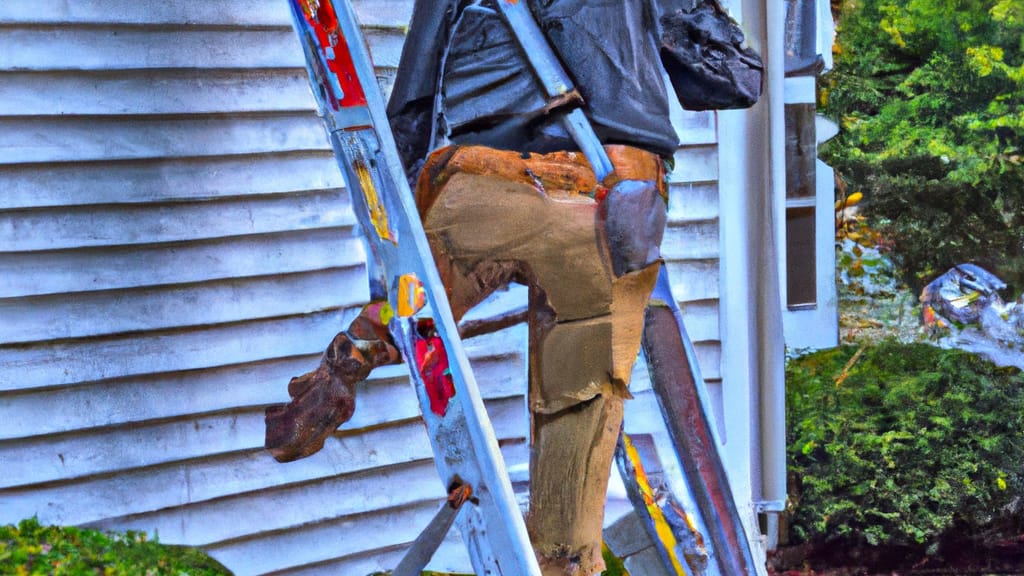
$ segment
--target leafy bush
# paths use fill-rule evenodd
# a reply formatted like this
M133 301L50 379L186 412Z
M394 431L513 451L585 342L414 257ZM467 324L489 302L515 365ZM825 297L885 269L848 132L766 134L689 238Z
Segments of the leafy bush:
M977 536L979 528L1020 516L1024 473L1024 374L1016 368L999 368L975 356L960 351L887 341L873 347L846 346L791 359L787 368L788 467L791 478L791 539L802 541L895 546L932 544L955 529Z
M228 570L201 552L186 547L168 546L149 540L145 533L106 534L93 530L65 527L42 526L35 518L24 520L17 526L0 526L0 574L25 575L70 575L97 574L105 576L158 576L167 575L214 576L231 575Z
M841 133L821 149L822 158L838 170L854 192L863 192L871 224L894 242L898 266L907 272L906 282L918 291L929 279L962 262L973 261L991 269L1010 284L1013 295L1024 288L1024 18L1024 4L1018 0L843 0L839 17L834 71L822 77L819 90L821 110L841 123Z

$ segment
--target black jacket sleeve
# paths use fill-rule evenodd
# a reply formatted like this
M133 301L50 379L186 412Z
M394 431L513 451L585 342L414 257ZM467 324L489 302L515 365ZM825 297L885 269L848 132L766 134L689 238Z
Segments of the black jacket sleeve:
M408 34L403 47L397 74L387 108L387 112L400 155L407 172L414 172L414 166L427 156L434 121L433 114L439 72L447 38L454 16L457 0L416 0L414 6Z

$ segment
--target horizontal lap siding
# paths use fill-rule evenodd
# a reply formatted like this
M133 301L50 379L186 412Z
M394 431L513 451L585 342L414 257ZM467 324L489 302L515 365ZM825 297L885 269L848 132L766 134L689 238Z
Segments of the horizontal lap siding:
M404 367L381 368L360 385L357 414L329 439L323 451L299 462L278 465L263 449L263 408L286 399L288 379L315 366L325 345L368 298L364 252L348 195L311 99L301 54L284 1L134 2L114 0L59 3L7 0L0 4L0 417L0 524L36 515L42 522L158 532L161 541L205 547L237 573L364 573L392 567L444 497ZM518 327L467 342L504 453L512 464L527 459L523 352L506 343L525 339ZM382 79L394 76L411 1L355 1ZM468 567L461 542L453 535L434 561L438 568Z
M391 568L432 515L442 494L404 367L381 368L360 386L357 412L314 457L285 465L275 463L262 448L262 408L285 399L288 378L314 367L324 346L367 298L363 249L347 194L309 95L301 55L283 2L231 1L141 3L127 0L44 3L28 0L0 2L0 400L0 463L0 523L37 515L44 522L157 531L164 542L204 546L238 573L359 574ZM713 387L719 382L717 200L714 116L674 111L674 121L684 141L676 157L664 254L702 366ZM526 331L520 326L466 342L504 454L512 467L527 460L523 347ZM364 24L381 80L393 78L412 0L359 0L353 3ZM435 569L466 569L469 564L454 532L435 557Z
M674 293L684 314L684 321L696 351L702 374L715 394L721 383L721 345L719 325L719 298L722 288L719 281L719 241L718 155L719 151L714 112L685 112L673 104L673 122L683 142L674 157L674 169L669 176L670 195L667 227L662 246L662 254L667 263Z

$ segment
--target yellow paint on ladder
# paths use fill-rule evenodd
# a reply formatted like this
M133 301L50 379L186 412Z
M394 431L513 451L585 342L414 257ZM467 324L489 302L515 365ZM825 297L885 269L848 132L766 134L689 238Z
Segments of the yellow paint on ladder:
M398 285L397 312L400 317L410 317L424 307L426 300L426 293L420 280L413 274L406 274L398 277Z
M678 542L661 509L656 502L653 491L645 472L638 452L627 434L622 434L627 456L634 468L636 482L640 489L648 513L654 524L657 536L666 552L674 570L677 576L685 576L686 573L676 553Z
M387 240L397 244L396 240L389 227L387 213L382 201L378 194L371 175L367 166L362 162L356 162L353 167L359 180L361 189L365 198L370 213L370 217L376 232L381 239Z

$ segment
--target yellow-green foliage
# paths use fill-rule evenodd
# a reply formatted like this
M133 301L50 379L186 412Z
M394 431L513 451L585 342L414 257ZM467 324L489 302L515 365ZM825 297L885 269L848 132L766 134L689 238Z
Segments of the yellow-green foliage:
M981 528L1012 518L1021 519L1021 495L1024 488L1024 374L1016 368L999 368L976 356L959 351L887 341L872 347L847 346L792 359L787 368L788 467L791 480L791 536L797 541L864 543L875 545L909 545L933 543L955 528L963 535L979 534Z
M606 569L603 571L601 576L630 576L628 571L626 569L623 560L614 555L610 548L606 545L602 545L602 556L606 564Z
M0 575L48 575L156 576L178 576L185 573L191 576L230 576L230 572L218 563L199 551L188 548L162 545L147 538L145 533L106 534L97 531L68 527L41 526L36 519L27 519L16 525L0 526Z
M822 157L840 171L852 191L865 193L865 213L874 220L872 224L895 241L898 261L912 287L919 288L932 277L963 261L984 263L1012 286L1011 295L1024 288L1024 4L1021 0L844 0L838 24L835 70L823 78L820 84L821 108L840 123L842 132L822 149Z

